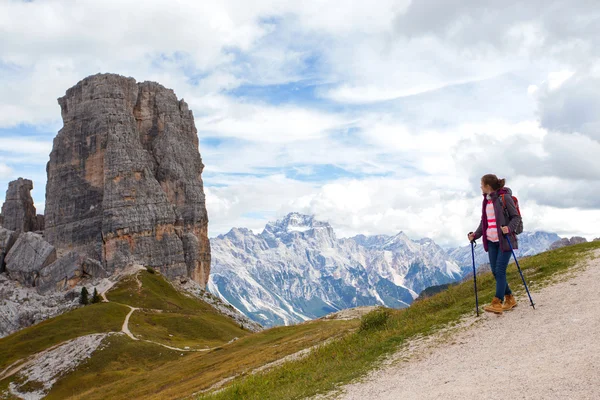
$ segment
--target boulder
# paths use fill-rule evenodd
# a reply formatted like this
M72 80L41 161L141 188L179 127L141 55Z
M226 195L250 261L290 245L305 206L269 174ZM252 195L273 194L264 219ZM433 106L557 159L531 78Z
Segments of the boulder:
M92 260L81 254L75 251L69 252L41 270L36 282L36 286L38 293L43 294L53 291L67 290L74 288L83 278L103 278L107 276L106 272L102 266L98 261Z
M34 287L41 270L55 261L57 257L55 248L47 242L39 235L32 232L27 232L20 235L8 253L5 258L6 268L6 272L11 279L19 281L23 285L29 287Z
M5 272L5 265L4 260L6 255L10 250L14 244L17 238L16 232L12 231L0 226L0 273Z
M81 278L83 274L82 267L84 257L82 257L79 253L72 251L63 256L41 270L36 282L36 286L38 293L43 294L53 290L62 290L73 287Z

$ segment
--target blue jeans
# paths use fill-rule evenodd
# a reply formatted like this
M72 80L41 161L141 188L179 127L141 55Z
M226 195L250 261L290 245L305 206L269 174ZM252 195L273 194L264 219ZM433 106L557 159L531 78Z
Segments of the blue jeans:
M505 295L510 295L512 292L508 284L506 277L506 271L512 252L505 252L500 250L500 243L488 241L488 252L491 269L496 281L496 297L503 300Z

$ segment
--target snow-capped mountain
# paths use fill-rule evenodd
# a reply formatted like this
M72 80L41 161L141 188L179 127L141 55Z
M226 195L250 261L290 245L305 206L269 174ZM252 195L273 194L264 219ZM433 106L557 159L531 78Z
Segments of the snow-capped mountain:
M429 286L451 282L461 278L463 274L460 267L444 250L429 239L414 241L401 232L394 236L382 235L367 237L361 235L351 238L337 239L332 227L328 223L316 220L311 216L291 212L284 219L268 223L262 233L257 235L245 228L235 228L226 234L211 239L212 265L208 289L230 303L251 318L266 326L293 323L319 317L341 309L359 306L380 304L397 308L406 307L417 297L419 292Z
M517 257L521 257L534 255L540 253L549 249L551 244L560 239L558 234L540 231L535 232L522 232L518 237L519 249L515 250ZM469 243L465 246L447 250L451 258L456 261L459 266L464 267L463 270L467 267L472 267L472 262L471 247ZM488 255L484 250L481 240L478 240L475 249L475 260L476 266L489 263Z
M369 236L359 235L351 238L337 239L333 228L326 222L315 220L313 216L291 213L280 220L268 223L260 235L244 228L234 228L226 234L211 239L212 264L208 290L234 306L249 317L265 326L289 324L319 317L341 309L365 305L383 305L396 308L407 307L425 288L458 280L472 270L471 245L445 250L430 239L411 240L402 231L394 236L381 235ZM544 232L524 232L519 237L518 257L537 254L548 249L551 243L559 239L557 234ZM477 265L489 263L480 240L475 253Z

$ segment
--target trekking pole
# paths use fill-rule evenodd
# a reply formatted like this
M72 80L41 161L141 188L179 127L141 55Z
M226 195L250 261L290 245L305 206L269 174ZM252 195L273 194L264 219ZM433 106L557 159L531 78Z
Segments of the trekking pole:
M521 270L515 254L514 250L510 241L507 234L503 234L505 238L508 242L511 249L512 254L514 258L519 272L521 277L527 293L532 307L535 311L535 306L531 296L527 285L525 279Z
M471 241L472 256L473 264L473 272L474 284L474 288L476 303L476 312L477 316L479 316L478 297L477 287L476 278L476 269L474 255L474 251L475 241Z

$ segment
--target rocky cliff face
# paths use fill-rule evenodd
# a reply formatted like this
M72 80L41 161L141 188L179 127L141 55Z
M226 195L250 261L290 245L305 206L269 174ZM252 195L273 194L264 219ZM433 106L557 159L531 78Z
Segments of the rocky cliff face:
M11 182L10 181L6 195L5 201L2 206L2 220L1 224L4 228L18 233L23 232L44 230L44 217L36 215L36 209L32 198L30 192L33 188L33 184L31 180L20 178Z
M136 83L134 79L111 74L100 74L86 78L68 90L65 96L59 99L64 125L55 139L47 168L45 219L45 239L59 250L74 250L100 261L109 274L128 264L137 263L154 267L170 278L189 277L204 287L208 280L210 269L210 248L207 232L208 221L201 175L204 166L198 150L198 139L192 113L185 102L178 99L173 91L153 82Z

